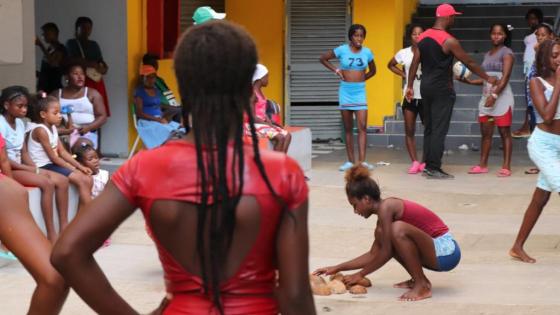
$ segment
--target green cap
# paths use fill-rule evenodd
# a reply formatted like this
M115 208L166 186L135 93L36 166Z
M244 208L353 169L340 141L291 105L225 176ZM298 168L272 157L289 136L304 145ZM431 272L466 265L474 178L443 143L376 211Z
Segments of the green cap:
M216 19L223 19L227 16L226 15L225 13L218 13L213 10L210 6L205 6L197 8L192 17L195 25L199 25L211 20Z

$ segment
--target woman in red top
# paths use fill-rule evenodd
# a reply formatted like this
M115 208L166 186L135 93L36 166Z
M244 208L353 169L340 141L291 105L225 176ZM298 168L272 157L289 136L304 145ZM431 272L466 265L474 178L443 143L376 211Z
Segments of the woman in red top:
M294 314L315 314L308 276L307 188L303 173L295 161L282 153L270 151L259 152L251 108L251 81L257 58L255 45L247 33L239 27L224 21L212 21L189 29L180 41L175 52L175 69L184 105L185 119L190 113L192 120L192 131L185 138L169 141L158 148L137 154L117 171L103 192L73 221L57 243L53 252L52 262L78 294L99 314L138 314L135 310L115 292L92 255L119 225L137 208L141 209L158 250L164 273L167 297L157 311L166 314ZM252 145L243 144L243 117L246 113L249 117L252 133Z
M35 280L37 284L31 299L28 315L42 314L51 315L59 314L68 293L68 289L65 285L62 278L51 265L49 261L51 250L51 244L43 234L34 221L27 203L28 197L26 189L10 178L11 170L5 149L5 140L0 133L0 201L0 241L5 246L15 255Z
M346 173L346 191L349 202L353 207L355 213L367 219L373 214L378 216L375 232L375 239L370 250L361 256L335 266L320 268L313 273L317 275L325 274L330 275L341 271L362 269L358 272L344 277L344 282L348 285L356 283L367 275L377 270L387 263L391 258L395 258L407 271L411 275L412 279L393 285L395 287L409 290L398 298L402 301L415 301L431 297L431 284L424 273L422 267L435 271L448 271L454 269L460 261L461 254L459 246L450 233L448 228L438 216L427 208L413 202L393 197L381 199L378 184L370 177L369 170L361 166L355 166Z

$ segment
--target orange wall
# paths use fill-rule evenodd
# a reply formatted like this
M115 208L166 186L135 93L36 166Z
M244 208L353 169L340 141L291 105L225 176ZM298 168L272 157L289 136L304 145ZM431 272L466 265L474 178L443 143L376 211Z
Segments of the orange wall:
M269 85L264 92L268 98L275 100L281 104L284 104L284 29L285 19L284 0L226 0L226 19L237 23L243 26L252 36L256 43L259 56L259 62L267 66L269 70Z

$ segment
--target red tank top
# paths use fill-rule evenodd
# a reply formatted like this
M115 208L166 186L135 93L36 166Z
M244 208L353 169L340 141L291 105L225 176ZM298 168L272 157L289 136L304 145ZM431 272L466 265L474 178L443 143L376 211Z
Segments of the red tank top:
M281 213L281 207L268 189L253 160L254 154L251 146L247 144L244 148L245 165L243 195L252 195L259 203L261 214L261 225L257 240L234 275L220 285L225 313L229 315L254 314L278 314L277 302L273 294L276 284L276 235ZM128 200L133 205L141 208L149 228L151 229L149 218L152 205L156 200L173 200L197 203L200 199L197 175L196 150L194 144L181 141L171 141L156 149L140 152L120 168L112 177L112 181ZM154 236L164 274L167 291L174 295L164 315L218 314L209 297L203 293L203 283L201 278L186 271L165 249ZM295 209L307 200L308 188L302 171L295 161L284 154L271 151L260 151L261 158L270 181L275 191L285 202L288 209ZM228 153L230 162L234 147L230 145Z
M438 237L448 232L449 228L445 224L435 213L428 209L416 203L406 200L402 199L403 205L403 212L400 220L407 223L412 225L420 229L428 234L433 238Z

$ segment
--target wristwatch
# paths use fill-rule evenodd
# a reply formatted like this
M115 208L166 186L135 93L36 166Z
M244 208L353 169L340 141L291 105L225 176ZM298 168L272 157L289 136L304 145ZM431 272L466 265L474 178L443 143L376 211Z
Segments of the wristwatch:
M499 97L498 94L494 93L491 93L491 97L495 99L495 100Z

